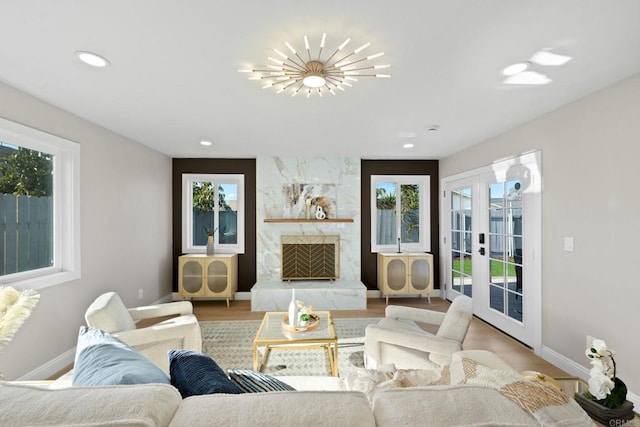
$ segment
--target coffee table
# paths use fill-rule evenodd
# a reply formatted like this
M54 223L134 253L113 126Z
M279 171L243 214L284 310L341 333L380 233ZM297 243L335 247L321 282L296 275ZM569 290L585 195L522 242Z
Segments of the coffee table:
M287 331L282 328L282 318L288 314L284 312L266 312L253 342L253 369L259 371L263 370L271 350L289 350L326 349L332 376L338 376L338 338L330 311L319 311L315 312L319 317L318 327L308 331L292 332ZM264 354L260 360L258 349L262 345L265 349Z

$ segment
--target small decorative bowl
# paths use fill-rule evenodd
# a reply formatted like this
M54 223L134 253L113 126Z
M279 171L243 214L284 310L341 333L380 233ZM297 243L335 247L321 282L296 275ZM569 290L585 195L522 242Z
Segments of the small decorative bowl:
M291 332L304 332L314 330L318 327L320 323L319 318L316 314L311 314L310 319L305 325L301 324L295 325L296 326L289 325L289 320L288 315L284 315L281 323L282 329Z

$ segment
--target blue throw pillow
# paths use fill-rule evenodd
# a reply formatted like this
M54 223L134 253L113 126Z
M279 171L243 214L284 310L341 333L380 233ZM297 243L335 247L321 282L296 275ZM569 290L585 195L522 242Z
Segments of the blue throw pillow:
M225 373L212 358L202 353L188 350L169 350L169 357L171 384L178 389L183 398L195 395L202 395L218 393L235 394L240 394L244 392L229 379Z
M251 370L238 369L228 371L230 379L242 390L246 393L266 392L275 391L295 391L295 388L269 375Z
M132 384L157 383L170 383L169 377L157 366L136 350L112 335L97 328L81 326L79 332L74 369L73 386L86 386Z

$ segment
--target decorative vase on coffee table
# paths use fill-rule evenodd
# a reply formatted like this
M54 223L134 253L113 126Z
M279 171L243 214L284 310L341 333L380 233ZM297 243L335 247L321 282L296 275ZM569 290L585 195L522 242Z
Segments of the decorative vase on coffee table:
M297 303L295 295L295 289L292 289L292 298L289 305L288 312L288 322L290 326L296 326L298 317L298 312Z

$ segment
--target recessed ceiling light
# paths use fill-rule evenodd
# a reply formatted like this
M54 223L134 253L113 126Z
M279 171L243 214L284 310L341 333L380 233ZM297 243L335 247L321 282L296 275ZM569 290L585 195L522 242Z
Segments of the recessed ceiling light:
M103 57L97 54L91 52L83 51L76 51L75 54L82 62L91 66L100 68L105 67L109 65L109 61Z
M211 141L203 140L204 141L200 141L200 145L205 146L211 146L212 144L212 142Z
M512 76L520 73L525 71L529 69L532 63L525 61L516 63L513 64L508 66L503 69L502 74L506 76Z
M409 149L414 147L414 144L412 143L404 143L402 147L406 149Z
M542 85L550 83L551 79L545 75L534 71L526 71L507 77L503 82L504 84L517 85Z
M417 136L418 135L414 132L399 132L398 135L399 138L407 139L412 138L416 138Z
M554 53L545 50L541 50L534 54L531 60L537 64L545 66L560 66L565 64L573 58L571 57Z

